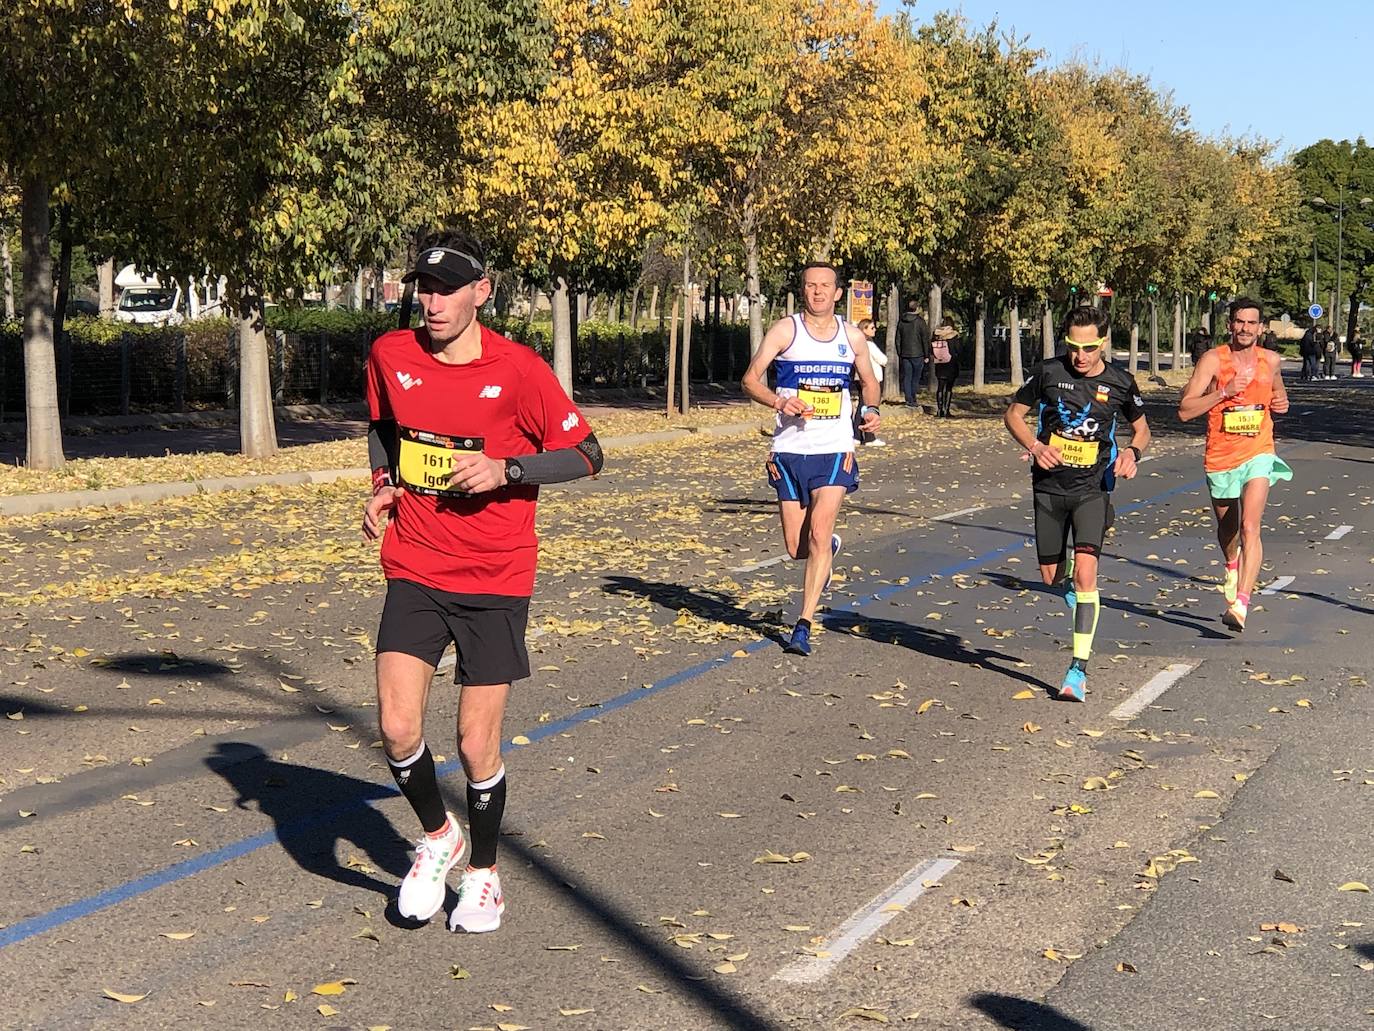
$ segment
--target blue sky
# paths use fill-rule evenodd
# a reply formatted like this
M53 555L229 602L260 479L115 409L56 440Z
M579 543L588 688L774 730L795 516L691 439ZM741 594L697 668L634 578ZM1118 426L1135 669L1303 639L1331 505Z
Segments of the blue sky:
M918 21L928 21L936 11L961 9L972 24L982 26L995 19L1000 27L1028 37L1031 46L1046 51L1050 65L1074 58L1106 67L1120 66L1149 77L1156 87L1173 91L1175 101L1189 109L1192 126L1203 134L1258 135L1277 143L1280 155L1323 138L1374 137L1374 4L1352 0L1310 0L1295 2L1212 0L1155 0L1143 3L1015 0L951 0L945 3L918 1L911 10ZM878 0L883 14L903 10L902 0Z

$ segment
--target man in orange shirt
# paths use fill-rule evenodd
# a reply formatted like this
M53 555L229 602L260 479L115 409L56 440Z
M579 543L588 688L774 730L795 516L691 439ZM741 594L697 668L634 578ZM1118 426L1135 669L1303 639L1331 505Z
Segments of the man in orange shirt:
M1275 453L1273 414L1286 414L1289 404L1281 376L1280 355L1258 347L1263 316L1259 302L1240 297L1229 305L1230 341L1203 354L1184 391L1177 414L1185 422L1206 414L1208 419L1204 464L1226 568L1223 590L1228 606L1222 620L1235 631L1244 630L1250 597L1262 563L1262 519L1270 487L1278 481L1292 479L1292 469Z

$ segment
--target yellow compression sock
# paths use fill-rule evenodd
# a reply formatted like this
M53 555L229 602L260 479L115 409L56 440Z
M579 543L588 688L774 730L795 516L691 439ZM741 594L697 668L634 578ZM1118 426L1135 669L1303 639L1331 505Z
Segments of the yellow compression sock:
M1073 657L1078 660L1087 660L1090 656L1098 621L1100 608L1098 590L1077 592L1077 604L1074 614L1073 647Z

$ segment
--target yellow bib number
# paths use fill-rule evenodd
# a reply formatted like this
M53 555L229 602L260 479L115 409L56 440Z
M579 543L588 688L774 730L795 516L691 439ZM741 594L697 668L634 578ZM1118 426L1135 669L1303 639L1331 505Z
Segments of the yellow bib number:
M1100 442L1095 440L1077 440L1064 437L1052 432L1049 444L1059 450L1063 464L1068 466L1088 468L1097 465Z
M459 455L483 451L483 438L454 437L417 430L402 428L400 432L399 466L400 478L407 488L419 494L464 497L469 496L464 492L448 485L454 463Z
M814 410L809 418L818 419L840 419L842 406L841 399L842 395L840 386L812 385L804 384L799 388L798 395L801 400Z
M1223 430L1227 433L1251 436L1256 436L1261 432L1265 407L1261 405L1237 406L1225 409L1223 413Z

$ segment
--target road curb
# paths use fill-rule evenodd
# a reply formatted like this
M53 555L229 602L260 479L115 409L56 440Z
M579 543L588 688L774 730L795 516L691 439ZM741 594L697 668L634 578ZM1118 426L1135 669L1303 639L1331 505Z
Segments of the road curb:
M339 479L355 478L366 481L370 476L370 469L359 467L245 476L214 478L192 481L155 483L108 489L8 496L0 496L0 516L17 517L88 507L113 507L151 503L170 498L274 486L292 486L333 482ZM698 435L715 437L754 432L759 425L755 420L700 428L679 428L613 437L600 442L605 450L629 449L654 443L679 440Z

